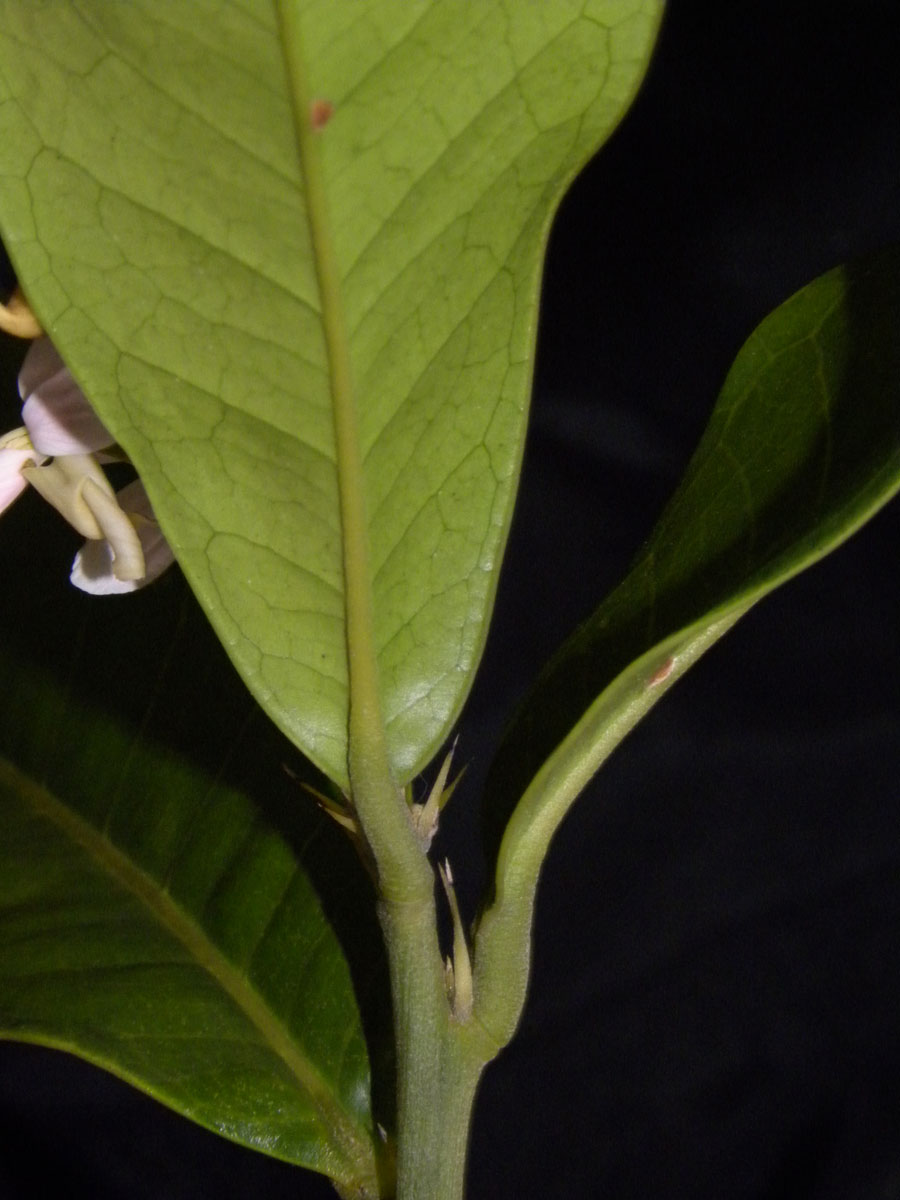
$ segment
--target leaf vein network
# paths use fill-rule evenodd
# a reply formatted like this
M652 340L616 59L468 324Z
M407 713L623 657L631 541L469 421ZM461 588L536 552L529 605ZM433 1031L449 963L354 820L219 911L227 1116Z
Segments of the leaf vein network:
M86 72L86 78L96 72L97 68L109 58L125 65L149 88L171 103L174 108L191 117L209 129L226 143L242 153L250 156L256 164L292 187L296 186L296 177L277 164L261 156L257 145L240 140L224 127L217 124L197 106L188 104L187 99L170 90L158 79L149 74L145 66L135 56L120 45L111 43L104 28L99 26L84 10L80 0L76 0L75 5L85 23L108 47L107 53ZM194 29L182 29L166 21L158 6L154 11L154 20L158 23L177 30L182 37L187 34L207 51L206 45L197 37ZM273 96L280 96L279 92L268 85L267 81L252 77L253 88L262 86ZM216 55L235 67L239 65L217 51ZM129 130L129 135L134 137L134 131ZM246 75L246 70L240 65L242 72Z
M42 154L51 153L57 160L65 162L83 175L99 191L118 198L161 221L177 232L188 235L198 244L219 255L230 260L253 276L261 278L276 291L305 308L318 320L321 316L319 309L309 300L265 270L262 264L252 262L239 256L234 250L211 239L197 228L182 225L162 209L112 183L102 181L95 176L80 162L57 147L44 146L36 155L28 174L32 171ZM155 275L136 264L129 261L130 266L155 281ZM194 311L190 305L185 306Z

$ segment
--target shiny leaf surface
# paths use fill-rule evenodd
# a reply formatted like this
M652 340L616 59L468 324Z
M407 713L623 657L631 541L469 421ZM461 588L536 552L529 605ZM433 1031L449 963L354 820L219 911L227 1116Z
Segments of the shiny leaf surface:
M896 493L900 480L900 254L895 248L822 275L772 313L746 342L726 380L706 432L680 486L627 577L551 660L507 734L486 792L492 804L485 821L494 851L517 798L528 788L527 802L519 808L510 845L534 836L545 845L567 807L613 747L698 656L757 600L837 547ZM540 797L548 785L559 798L547 807Z
M65 568L80 541L36 495L27 492L0 521L0 559L3 563L0 730L0 1036L69 1050L124 1078L184 1114L238 1143L330 1175L350 1194L377 1194L368 1037L374 1036L377 1091L389 1040L387 1015L379 1027L377 997L389 1000L369 882L344 838L285 769L305 770L292 746L261 713L237 676L175 569L145 593L98 599L72 589ZM377 1121L392 1125L387 1083L381 1087ZM365 1035L355 994L368 1009Z

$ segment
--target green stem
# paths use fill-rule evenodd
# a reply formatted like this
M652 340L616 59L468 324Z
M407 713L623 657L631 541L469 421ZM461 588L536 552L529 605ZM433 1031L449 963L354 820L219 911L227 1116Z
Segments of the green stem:
M398 1200L462 1200L470 1119L479 1077L490 1054L476 1025L456 1023L448 1003L444 973L436 938L433 896L428 905L382 905L380 914L390 960L398 1063Z

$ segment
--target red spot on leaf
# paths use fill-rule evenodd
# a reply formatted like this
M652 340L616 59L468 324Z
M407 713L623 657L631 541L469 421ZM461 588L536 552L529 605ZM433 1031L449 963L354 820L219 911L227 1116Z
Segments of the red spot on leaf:
M323 99L317 99L312 101L310 108L310 123L313 130L319 131L327 124L334 112L334 106L329 100Z

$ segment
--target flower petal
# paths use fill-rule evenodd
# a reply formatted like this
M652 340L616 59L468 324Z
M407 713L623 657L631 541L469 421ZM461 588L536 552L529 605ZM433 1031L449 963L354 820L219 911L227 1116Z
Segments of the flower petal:
M42 332L41 326L18 285L5 303L0 305L0 329L14 336L31 339L39 337Z
M19 395L24 400L49 378L65 369L65 365L49 337L44 336L35 340L29 348L22 363L18 378Z
M21 474L22 469L29 461L33 461L33 452L4 447L0 449L0 514L23 492L27 482L25 476Z
M116 497L101 488L91 479L86 479L82 488L83 499L95 518L103 536L110 547L112 558L112 570L115 577L122 582L138 581L144 578L146 571L141 543L135 526L127 514L122 510Z
M157 523L142 483L137 479L118 493L116 499L135 529L140 542L146 572L141 579L123 579L118 571L112 546L106 540L88 540L76 556L70 577L72 583L83 591L97 595L127 593L141 588L154 581L174 562L174 556Z
M26 467L40 466L45 460L45 456L36 451L31 442L26 428L20 427L0 436L0 514L23 492L28 480L24 472Z
M113 554L109 543L104 540L87 540L75 557L70 575L70 581L82 591L95 595L119 594L135 591L144 581L134 580L123 581L117 578L113 570Z
M151 582L160 576L175 560L174 555L159 526L142 482L138 478L117 493L119 504L129 516L137 529L144 555L146 570L146 576L142 584Z
M23 468L22 473L27 480L83 536L90 539L100 539L105 535L91 507L84 498L85 482L92 481L98 489L113 499L114 493L104 473L91 455L59 456L45 466Z
M99 419L63 362L49 338L45 336L34 340L25 357L19 376L19 391L24 401L22 415L32 441L38 451L51 456L89 453L113 444L114 439Z

